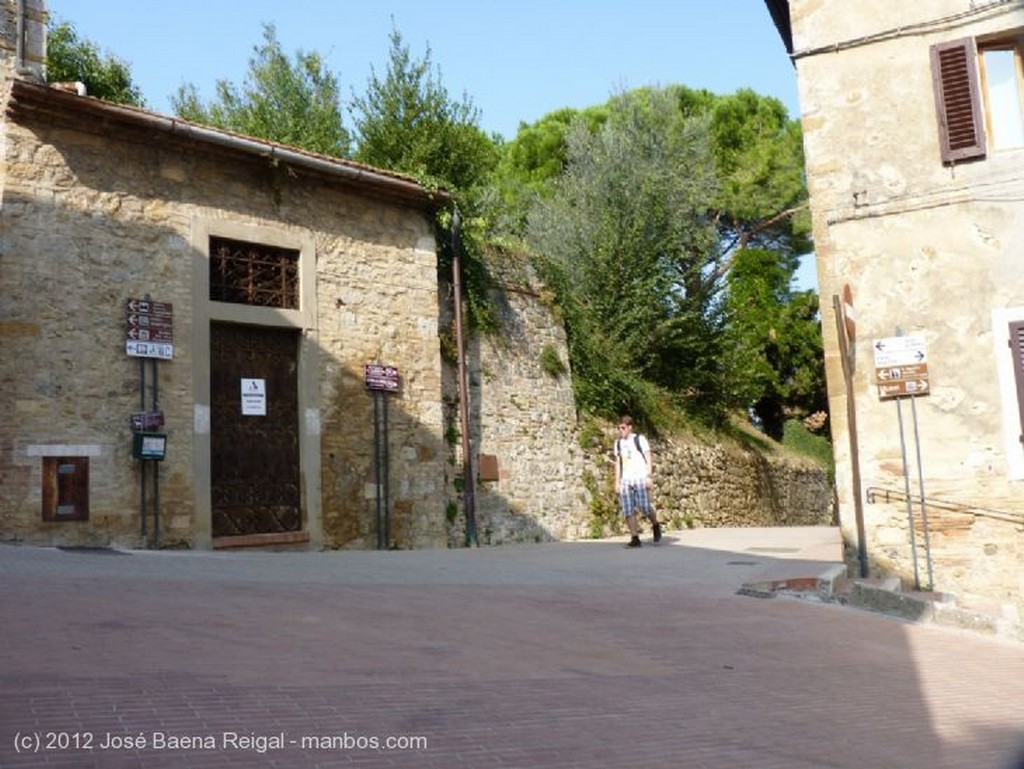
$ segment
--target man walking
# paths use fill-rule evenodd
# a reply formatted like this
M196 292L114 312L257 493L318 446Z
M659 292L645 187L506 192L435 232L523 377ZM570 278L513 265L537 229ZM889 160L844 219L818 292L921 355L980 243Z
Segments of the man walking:
M636 548L641 546L636 517L638 511L647 516L653 526L653 540L656 544L661 538L661 527L650 499L651 476L653 472L653 461L649 445L645 436L633 433L633 422L629 416L622 416L618 424L619 435L615 443L614 450L616 466L616 490L618 494L622 513L626 520L631 537L628 547Z

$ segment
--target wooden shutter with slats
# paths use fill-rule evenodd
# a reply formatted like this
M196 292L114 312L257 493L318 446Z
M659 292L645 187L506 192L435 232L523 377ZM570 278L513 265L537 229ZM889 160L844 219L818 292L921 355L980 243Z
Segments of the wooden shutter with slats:
M1024 321L1011 321L1009 325L1009 345L1012 358L1016 388L1017 399L1022 431L1020 437L1021 442L1024 443Z
M975 42L971 37L931 46L932 71L942 157L944 164L986 156L986 146L976 61L977 52Z

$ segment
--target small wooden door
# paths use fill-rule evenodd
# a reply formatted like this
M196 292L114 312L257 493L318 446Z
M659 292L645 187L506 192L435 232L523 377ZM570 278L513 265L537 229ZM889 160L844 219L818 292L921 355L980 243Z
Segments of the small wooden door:
M302 522L300 493L297 374L298 332L293 330L220 323L211 323L211 443L212 535L216 537L300 531ZM243 398L243 380L254 392Z

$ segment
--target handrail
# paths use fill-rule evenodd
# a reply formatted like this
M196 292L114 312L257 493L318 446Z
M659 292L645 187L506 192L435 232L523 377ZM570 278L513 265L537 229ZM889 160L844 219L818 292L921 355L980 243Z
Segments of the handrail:
M962 503L928 497L923 501L926 506L998 520L1018 524L1024 524L1024 513L1010 512L969 505ZM909 501L915 504L922 504L922 498L899 490L879 487L869 487L865 490L868 504Z

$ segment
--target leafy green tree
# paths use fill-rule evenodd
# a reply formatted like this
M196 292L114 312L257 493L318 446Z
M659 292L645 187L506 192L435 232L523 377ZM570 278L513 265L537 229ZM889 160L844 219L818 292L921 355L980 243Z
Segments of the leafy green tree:
M350 111L354 122L357 147L354 156L356 160L373 166L407 173L426 183L442 184L451 191L463 194L479 187L497 162L496 143L479 128L479 112L467 95L457 100L452 98L443 84L440 72L433 66L429 45L423 58L414 60L398 29L393 29L390 38L390 52L387 70L382 78L372 68L365 95L353 95Z
M746 248L768 248L795 269L798 256L810 251L808 236L810 223L808 210L800 122L788 118L785 107L775 98L762 96L745 88L731 95L707 99L679 89L680 104L700 104L697 109L707 111L711 116L712 145L716 169L722 181L720 191L714 205L714 215L719 229L723 253L730 254Z
M718 275L712 268L718 252L714 226L705 214L718 191L709 145L708 120L700 118L684 120L668 93L653 90L626 94L611 102L607 122L594 134L578 120L568 136L566 169L549 200L541 200L530 215L527 235L545 275L566 307L574 364L587 384L576 388L583 408L610 415L626 407L650 419L649 384L675 394L691 412L707 417L721 416L716 405L721 387L719 357L722 334Z
M470 322L477 328L492 328L496 319L488 297L489 278L484 255L486 229L482 214L487 182L498 158L497 143L478 127L479 112L467 95L453 100L443 83L440 72L432 65L430 47L422 58L413 58L398 29L393 29L390 38L389 63L383 77L372 69L365 94L353 96L350 109L355 127L357 146L354 158L366 164L409 174L425 185L442 187L451 194L459 207L462 221L463 283L468 305ZM450 210L439 215L438 232L441 249L439 268L444 277L451 278Z
M708 152L702 172L714 179L713 192L702 200L703 209L690 211L692 220L713 225L716 242L690 284L680 283L679 294L688 298L697 310L674 308L651 338L657 349L651 349L637 377L670 388L681 387L693 403L712 388L718 388L719 403L712 412L739 406L754 408L775 432L776 416L810 410L824 390L816 295L788 291L801 255L810 250L800 122L789 119L781 102L746 89L725 97L675 84L663 89L638 89L626 95L643 110L666 98L674 103L678 122L664 121L671 131L698 122L706 127ZM515 235L523 220L516 210L559 195L555 182L570 163L569 125L579 130L587 113L586 130L596 136L611 122L617 97L598 109L555 111L531 126L521 126L516 138L503 147L503 156L496 172L495 190L500 190L504 231ZM758 312L747 315L737 311L749 302L745 282L761 280L747 265L733 276L736 258L748 248L765 252L759 268L781 289L769 293L771 303L760 303ZM770 342L758 346L738 327L751 320L759 330L766 319L771 319L771 334L785 334L785 347ZM595 375L597 383L611 383L608 371L592 372L594 364L573 358L574 375ZM587 334L599 334L600 318L590 315ZM608 392L593 401L614 402L616 388L603 388ZM686 361L688 380L680 382L679 361ZM711 277L728 278L727 293L717 292L723 284ZM744 356L730 353L742 339ZM544 250L533 231L532 247ZM579 313L568 312L582 329ZM727 294L732 299L727 306L721 304ZM596 383L579 384L581 390Z
M743 249L736 253L728 279L727 307L729 318L728 362L737 401L749 404L758 422L768 436L782 441L786 419L827 410L827 398L824 385L824 368L817 295L813 291L791 292L792 272L777 253L762 249Z
M97 45L91 41L80 38L75 28L70 22L50 22L47 35L47 59L46 63L47 79L51 82L83 82L89 95L112 102L143 107L144 103L140 89L133 81L128 64L109 53L101 53Z
M317 53L297 52L293 62L283 53L273 25L267 24L263 26L263 43L254 47L246 82L242 87L221 79L216 85L216 99L204 105L194 84L183 84L171 99L172 106L178 115L188 120L330 156L346 157L350 147L350 137L343 124L336 76L324 66L323 58Z
M518 237L524 232L529 209L538 199L550 196L555 181L565 170L568 158L567 137L574 123L581 122L593 134L607 121L608 109L606 105L581 110L566 108L550 113L531 125L521 124L514 140L500 146L501 156L494 173L491 187L493 198L490 212L492 232L501 237Z

